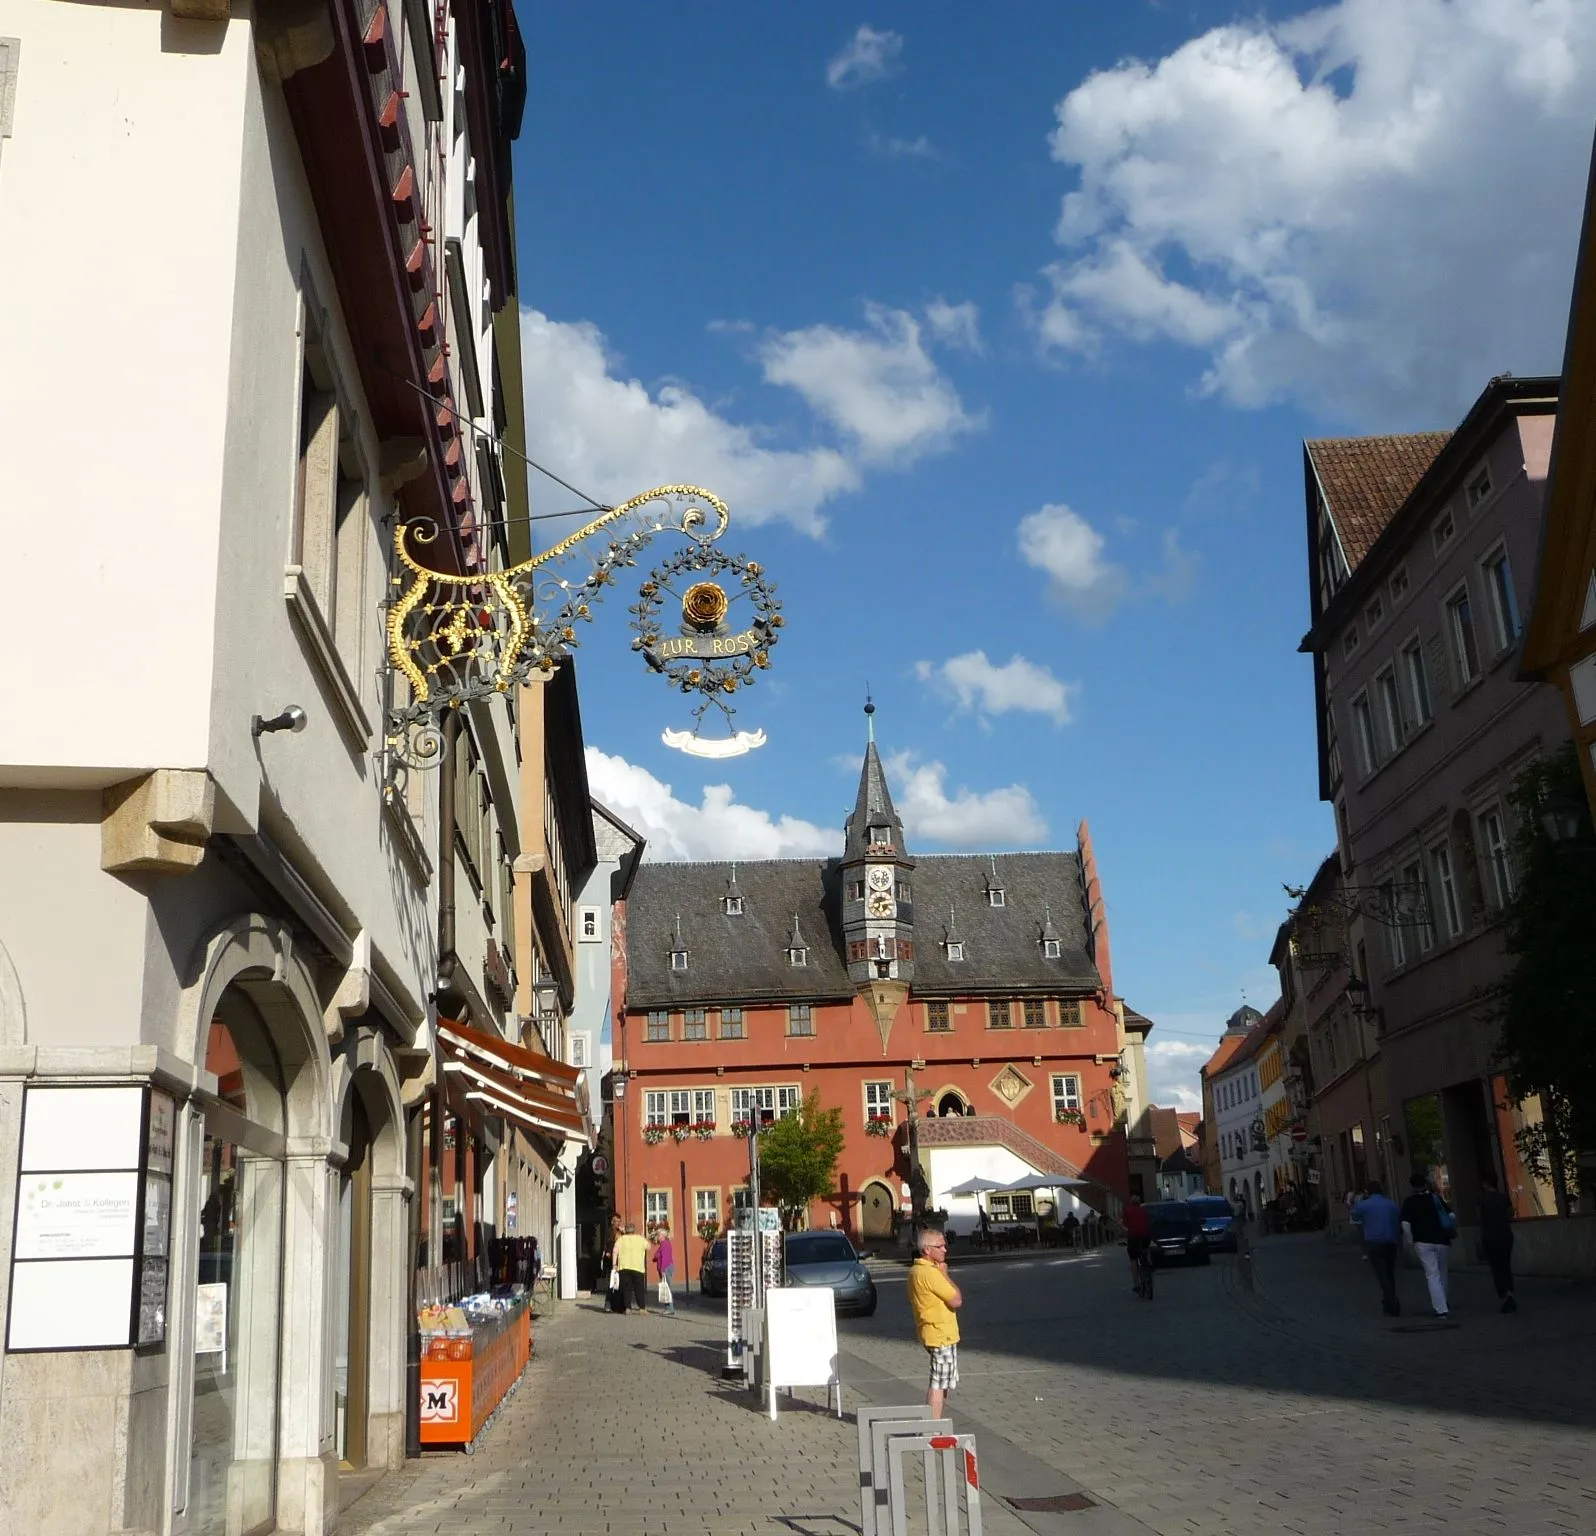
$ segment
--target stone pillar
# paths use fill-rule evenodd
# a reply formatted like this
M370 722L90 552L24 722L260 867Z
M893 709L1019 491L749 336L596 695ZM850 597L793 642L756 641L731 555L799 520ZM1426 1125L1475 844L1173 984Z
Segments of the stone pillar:
M559 1296L563 1300L574 1300L577 1294L578 1234L577 1230L575 1182L573 1177L557 1194L557 1255ZM682 1249L685 1256L685 1242Z
M375 1175L372 1180L370 1291L370 1337L368 1349L368 1399L367 1464L373 1468L396 1468L403 1463L405 1450L405 1371L407 1336L414 1323L406 1314L408 1303L408 1271L415 1258L409 1250L409 1203L415 1197L413 1180L397 1175Z
M278 1502L278 1530L312 1536L324 1536L336 1523L338 1461L333 1420L330 1321L331 1222L337 1210L336 1169L331 1161L332 1145L315 1137L291 1143L286 1161L283 1269L284 1279Z

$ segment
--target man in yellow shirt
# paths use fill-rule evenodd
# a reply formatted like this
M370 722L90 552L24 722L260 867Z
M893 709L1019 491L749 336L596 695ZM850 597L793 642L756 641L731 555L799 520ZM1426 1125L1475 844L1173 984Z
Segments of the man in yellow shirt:
M962 1294L949 1276L946 1259L947 1247L945 1234L933 1229L922 1229L917 1235L918 1256L911 1266L906 1287L919 1339L931 1358L927 1400L933 1418L942 1418L946 1393L959 1385L957 1362L958 1324L954 1311L962 1306Z
M645 1238L637 1233L635 1225L627 1223L623 1235L616 1239L614 1264L619 1272L623 1311L628 1308L646 1312L645 1290L648 1247Z

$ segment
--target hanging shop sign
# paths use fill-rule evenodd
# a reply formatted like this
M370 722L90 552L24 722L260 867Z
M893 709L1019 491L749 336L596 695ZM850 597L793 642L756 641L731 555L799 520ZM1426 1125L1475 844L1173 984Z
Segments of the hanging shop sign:
M6 1343L12 1352L125 1347L160 1343L165 1339L176 1106L170 1095L140 1084L83 1087L28 1087L24 1097Z

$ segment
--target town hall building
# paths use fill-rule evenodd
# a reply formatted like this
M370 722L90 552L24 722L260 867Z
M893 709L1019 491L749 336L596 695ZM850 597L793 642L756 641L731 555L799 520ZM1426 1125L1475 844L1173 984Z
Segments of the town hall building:
M834 1197L810 1208L811 1225L842 1227L862 1242L882 1240L909 1214L913 1192L967 1234L980 1220L976 1200L949 1192L975 1176L1006 1184L1035 1174L1082 1181L1057 1196L1060 1210L1085 1206L1112 1214L1127 1188L1124 1124L1140 1108L1121 1001L1114 993L1104 901L1088 829L1081 823L1076 851L916 857L908 846L871 733L840 859L642 864L616 921L613 1110L616 1208L623 1219L650 1225L669 1219L694 1273L705 1241L748 1197L748 1123L790 1113L817 1088L822 1108L841 1107L847 1134ZM987 1197L990 1215L1031 1216L1031 1196ZM914 1165L905 1119L916 1113Z

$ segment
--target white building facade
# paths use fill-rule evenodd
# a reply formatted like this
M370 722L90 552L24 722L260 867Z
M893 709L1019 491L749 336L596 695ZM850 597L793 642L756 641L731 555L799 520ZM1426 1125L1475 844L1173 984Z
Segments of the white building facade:
M396 1466L406 1451L409 1279L426 1199L414 1150L430 1085L439 973L438 774L402 776L387 750L384 616L395 522L430 519L444 559L502 560L487 535L503 521L505 467L478 448L466 423L495 424L495 314L514 308L503 38L507 8L376 5L74 4L13 0L4 7L7 131L0 160L0 279L14 304L0 386L0 504L8 509L15 633L38 636L36 701L0 726L0 1312L10 1318L0 1372L0 1530L67 1536L332 1530L343 1471ZM450 943L461 971L489 971L510 919L503 870L517 848L510 703L498 700L467 724L481 901L460 901ZM46 1210L49 1188L80 1192Z
M1262 1043L1263 1025L1261 1021L1253 1026L1230 1058L1211 1074L1222 1192L1250 1218L1256 1218L1271 1195L1268 1146L1263 1131L1262 1095L1256 1053ZM1247 1010L1257 1019L1256 1010Z

